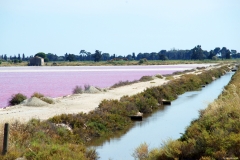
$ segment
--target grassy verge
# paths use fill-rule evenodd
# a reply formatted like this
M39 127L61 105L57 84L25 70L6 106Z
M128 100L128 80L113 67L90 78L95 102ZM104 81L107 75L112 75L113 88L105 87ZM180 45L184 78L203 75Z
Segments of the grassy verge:
M99 107L87 114L82 113L76 114L64 114L53 117L48 120L40 122L39 120L33 119L26 124L22 124L18 122L13 123L10 129L10 145L9 152L4 156L0 156L0 159L15 159L18 157L25 157L28 159L59 159L60 156L63 159L97 159L97 153L93 150L87 150L85 146L95 140L104 137L110 137L115 135L120 132L124 131L131 127L133 123L128 116L135 114L139 111L143 113L152 113L159 108L163 99L172 100L177 98L177 95L181 94L187 91L195 90L201 87L202 84L210 83L213 79L212 77L219 77L229 68L225 67L222 67L217 69L205 71L201 74L197 75L184 75L177 79L171 81L165 85L146 89L145 91L136 95L130 97L128 96L124 96L119 100L103 100L99 105ZM2 138L2 131L0 135ZM2 144L1 139L0 142Z
M101 61L97 62L89 61L83 61L65 62L64 61L54 62L59 66L118 66L137 65L165 65L184 64L194 64L213 63L234 63L238 60L233 59L231 60L220 60L216 61L212 60L191 60L169 60L165 61L157 60L148 60L142 63L140 63L141 60L126 61L122 60L118 61ZM52 65L53 62L48 62L48 65Z
M200 111L200 115L198 119L191 122L191 125L187 128L185 132L180 139L174 141L172 140L167 141L162 148L152 150L148 152L146 160L159 159L200 159L204 160L225 159L240 159L240 106L239 108L240 100L240 82L240 72L238 71L232 78L229 84L225 88L221 95L213 103L209 104L208 108ZM135 151L135 155L141 156L141 152L138 153L142 146L139 146L138 150Z

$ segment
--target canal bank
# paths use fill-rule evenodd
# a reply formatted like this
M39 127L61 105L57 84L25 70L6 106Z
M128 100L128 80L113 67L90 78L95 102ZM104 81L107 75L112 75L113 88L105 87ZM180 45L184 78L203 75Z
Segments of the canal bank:
M213 160L218 159L240 159L240 106L239 108L240 100L240 73L238 70L232 78L229 84L225 87L223 91L214 102L210 103L208 107L200 112L198 119L194 120L181 137L181 138L177 140L171 141L165 144L163 148L155 148L154 151L152 150L147 159L197 159Z
M224 87L231 79L233 72L228 72L227 74L207 85L199 91L195 91L187 92L179 96L178 99L174 100L170 106L165 106L165 107L146 118L144 118L142 122L136 122L133 128L124 135L119 138L112 139L105 143L101 146L97 146L96 149L99 154L101 160L108 159L116 160L129 159L134 159L131 155L138 146L142 143L146 142L150 148L157 148L161 146L163 142L169 139L178 139L192 120L198 118L199 114L199 110L205 109L209 103L214 101L221 93Z

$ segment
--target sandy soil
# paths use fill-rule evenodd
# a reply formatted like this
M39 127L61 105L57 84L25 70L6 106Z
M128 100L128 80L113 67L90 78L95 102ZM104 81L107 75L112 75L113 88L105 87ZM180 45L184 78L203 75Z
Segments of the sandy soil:
M106 92L96 93L92 94L88 93L73 95L71 95L64 97L55 98L56 102L55 104L48 105L40 107L27 106L19 105L8 107L4 109L0 109L0 123L12 122L18 120L22 122L26 122L32 118L37 118L43 120L45 120L56 115L59 115L64 113L69 114L84 112L86 113L94 109L99 105L102 100L107 99L107 100L114 99L119 99L123 96L126 95L130 96L141 92L150 87L162 85L168 81L164 79L155 78L154 80L146 82L140 82L130 85L108 90ZM198 71L194 74L199 73ZM208 69L212 67L208 67Z

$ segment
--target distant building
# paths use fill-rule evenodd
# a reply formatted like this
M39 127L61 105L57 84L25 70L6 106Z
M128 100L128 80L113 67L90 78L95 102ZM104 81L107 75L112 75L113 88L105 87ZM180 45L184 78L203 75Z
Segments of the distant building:
M30 58L30 62L29 65L32 66L43 66L44 64L44 59L40 57L36 56L32 58Z

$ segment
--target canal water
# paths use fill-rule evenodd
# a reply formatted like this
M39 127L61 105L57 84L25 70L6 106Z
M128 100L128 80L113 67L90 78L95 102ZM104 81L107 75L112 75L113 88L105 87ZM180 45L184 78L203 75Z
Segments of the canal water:
M95 146L96 150L100 156L100 160L133 160L132 154L137 147L142 143L146 142L149 146L150 149L162 146L163 142L169 139L178 139L185 130L192 120L197 119L199 115L199 110L204 109L220 95L224 87L228 84L231 79L233 72L229 72L205 87L198 91L187 92L184 94L179 96L177 100L173 101L172 100L172 104L161 109L150 116L145 118L140 122L136 122L133 128L125 134L119 138L115 138L111 139L100 146Z

